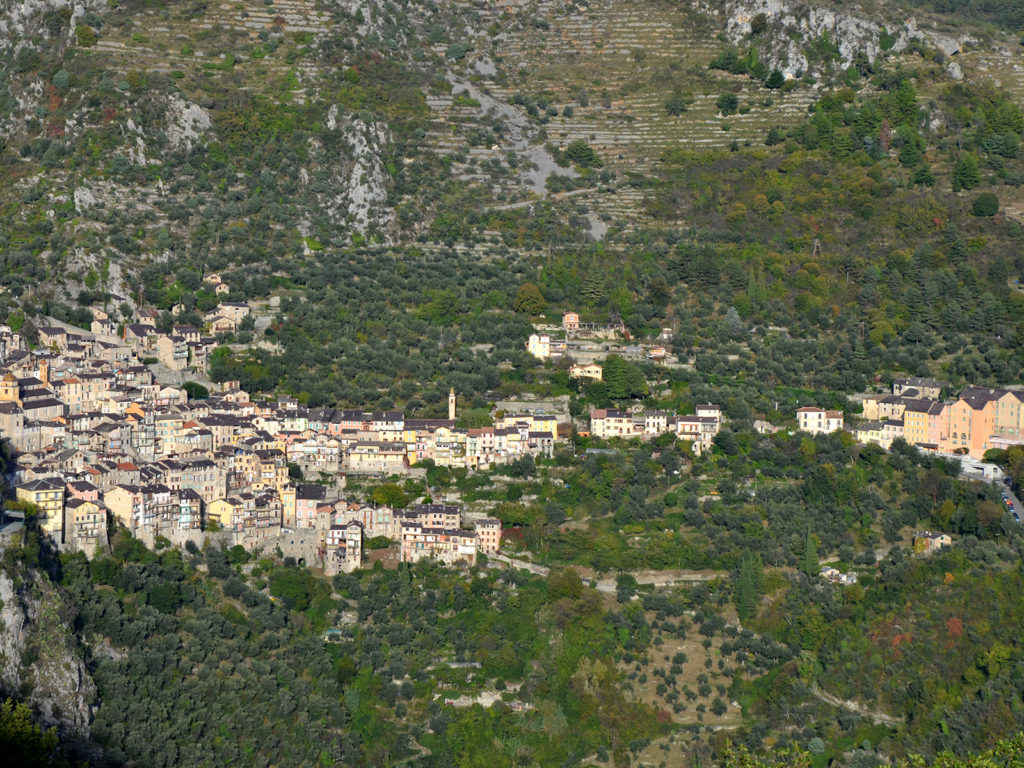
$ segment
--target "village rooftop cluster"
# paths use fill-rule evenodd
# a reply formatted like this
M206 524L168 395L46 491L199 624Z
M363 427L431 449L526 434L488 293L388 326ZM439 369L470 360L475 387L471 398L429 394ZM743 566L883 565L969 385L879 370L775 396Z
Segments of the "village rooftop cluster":
M456 428L456 393L450 392L447 419L407 419L401 411L375 412L307 408L285 395L271 401L255 401L233 381L205 399L190 400L186 386L158 384L151 367L143 363L153 334L127 332L123 339L54 327L39 330L45 347L30 351L25 337L0 325L0 431L13 454L7 468L17 500L36 506L40 525L59 546L93 551L106 540L109 521L116 521L145 541L161 536L178 545L213 535L248 548L277 547L308 562L345 570L358 565L363 536L385 536L397 542L404 561L429 556L448 562L475 562L478 553L496 552L500 542L500 522L489 518L476 521L475 531L465 530L458 508L423 505L407 513L330 498L324 484L344 488L346 474L399 474L428 459L441 466L485 468L529 455L552 455L560 433L558 416L543 411L496 415L493 427ZM323 484L294 482L288 465L297 466L303 476L319 477Z

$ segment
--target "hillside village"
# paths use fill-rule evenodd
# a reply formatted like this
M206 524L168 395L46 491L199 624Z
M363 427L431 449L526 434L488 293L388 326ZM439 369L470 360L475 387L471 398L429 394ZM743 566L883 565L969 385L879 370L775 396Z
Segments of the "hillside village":
M843 411L808 405L795 410L797 429L812 434L826 434L846 429L862 444L873 443L887 449L899 438L925 452L982 459L987 451L1024 444L1024 389L967 386L956 399L942 398L950 385L927 377L895 378L890 394L869 393L852 396L863 408L855 425L847 425ZM585 381L603 381L603 361L613 353L627 359L646 360L670 367L680 364L662 342L670 341L673 331L666 328L656 342L631 346L626 329L619 322L602 325L581 322L579 313L567 309L559 326L538 326L527 342L526 350L540 361L569 361L568 376ZM589 435L600 438L624 438L651 437L670 432L690 442L696 455L709 448L722 423L722 408L709 404L697 407L695 416L681 416L662 411L591 409ZM760 421L755 425L760 432L774 431L777 427Z
M249 549L274 547L327 571L350 570L361 565L362 537L386 537L395 542L403 562L430 556L441 561L475 563L478 553L496 553L500 544L501 524L492 518L476 519L469 531L458 507L424 504L405 512L339 499L348 474L378 476L409 472L415 465L428 460L438 466L484 469L526 456L550 456L566 427L556 414L545 412L497 413L492 427L457 428L456 392L450 392L447 419L411 419L399 411L376 412L307 408L288 396L256 402L234 382L226 382L208 398L190 399L188 386L159 384L148 361L151 352L194 365L215 342L192 328L170 335L155 330L156 312L141 309L137 323L125 325L122 339L112 336L99 317L92 333L53 326L38 329L40 344L33 350L24 336L0 325L0 427L9 455L7 474L18 505L38 511L40 525L58 546L92 552L106 541L109 523L116 522L149 543L161 536L179 545L211 535ZM244 313L222 305L207 322L238 322ZM319 483L300 482L308 476L321 479Z
M226 382L207 398L191 399L186 385L159 383L150 364L155 360L173 372L202 371L218 340L191 326L175 326L170 334L156 330L157 312L144 309L115 336L108 318L97 312L91 333L52 325L39 328L37 348L7 326L0 326L0 428L13 454L7 470L17 500L38 508L41 526L62 546L92 551L106 540L109 522L116 522L146 540L161 536L179 544L213 532L246 548L277 547L329 569L349 570L361 564L362 536L393 540L403 561L432 556L446 562L475 562L478 554L496 552L500 544L501 522L487 517L466 531L458 508L422 505L408 512L350 502L339 497L347 475L383 476L408 473L427 460L437 466L481 470L529 456L550 456L575 427L580 437L646 439L672 433L699 455L710 450L724 423L722 408L714 403L699 404L691 416L660 410L591 408L588 425L574 423L544 402L512 411L494 410L492 427L457 427L457 396L449 392L448 419L408 419L403 412L308 408L284 394L272 400L254 400L234 382ZM981 459L989 449L1024 443L1024 391L968 387L957 400L941 401L946 385L930 379L896 379L892 394L860 394L863 420L847 428L843 412L804 405L795 412L798 429L815 435L848 429L858 441L888 447L899 437L925 451ZM564 335L581 343L594 336L614 348L621 328L586 326L573 311L564 313ZM222 303L208 313L206 328L233 333L251 312L247 304ZM601 381L601 357L585 364L572 362L569 375ZM665 358L661 344L645 350L648 359ZM759 421L757 431L770 432L779 428ZM533 352L539 339L535 333L528 346Z
M825 434L846 430L861 444L874 443L888 450L896 439L901 439L922 451L953 457L965 457L981 460L989 450L1003 450L1016 445L1024 445L1024 389L967 386L956 399L940 400L939 393L946 385L931 379L895 379L892 394L865 394L856 396L863 408L855 425L847 426L844 411L805 405L795 411L797 430L811 434ZM682 439L691 441L695 454L709 448L723 421L719 405L698 405L694 416L679 416L662 411L592 409L590 413L591 435L603 438L620 437L629 438L651 436L672 432ZM761 433L775 432L780 428L758 419L754 426Z

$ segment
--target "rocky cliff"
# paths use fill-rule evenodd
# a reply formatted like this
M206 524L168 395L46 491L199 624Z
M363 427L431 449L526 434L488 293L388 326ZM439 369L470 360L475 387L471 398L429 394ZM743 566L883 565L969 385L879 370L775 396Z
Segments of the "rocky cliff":
M735 44L757 44L763 62L771 68L781 70L787 78L800 77L806 73L819 74L831 63L836 63L844 69L855 65L861 56L871 63L889 49L897 54L916 44L938 51L947 58L960 52L968 38L956 37L919 27L912 17L888 26L874 19L788 0L728 0L724 3L697 2L696 7L702 12L717 17L725 23L727 37Z
M80 647L71 625L74 612L46 577L19 562L13 576L9 567L0 571L0 688L4 695L16 695L26 700L38 714L40 722L59 729L64 739L73 742L86 742L90 731L91 706L96 696L96 689L83 661Z

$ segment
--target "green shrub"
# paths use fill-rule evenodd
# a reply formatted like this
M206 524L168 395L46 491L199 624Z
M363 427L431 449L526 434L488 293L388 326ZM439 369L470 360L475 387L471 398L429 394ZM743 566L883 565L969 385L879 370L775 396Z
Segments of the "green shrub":
M991 217L996 215L999 210L999 198L993 193L987 192L979 195L973 202L971 212L975 217Z
M723 115L728 115L737 111L738 107L738 97L733 93L722 93L715 102L717 108L720 110Z
M573 163L581 167L588 168L594 167L598 168L603 166L603 162L592 147L585 141L581 139L577 139L569 144L564 153L565 157Z
M446 58L452 60L457 61L462 59L473 49L468 43L462 42L454 42L446 49Z
M75 29L75 33L77 44L81 47L91 47L95 45L97 41L97 36L95 30L91 27L85 24L78 24Z
M688 107L689 101L682 93L676 92L666 101L665 106L667 113L672 116L677 116L687 111Z

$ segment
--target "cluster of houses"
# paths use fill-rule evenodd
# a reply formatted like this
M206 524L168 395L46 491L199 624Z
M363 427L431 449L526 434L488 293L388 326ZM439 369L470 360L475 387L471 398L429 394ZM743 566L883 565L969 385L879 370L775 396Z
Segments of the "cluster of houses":
M346 474L387 474L403 472L428 459L442 466L482 468L526 455L552 455L561 428L557 416L546 412L496 413L493 426L472 429L456 428L456 393L450 392L448 419L406 419L403 413L307 408L285 395L271 401L254 401L233 381L206 399L190 400L185 387L158 384L151 368L140 361L143 349L54 329L44 337L46 345L31 351L24 337L0 325L0 433L11 454L7 477L17 499L38 507L41 526L58 544L90 551L104 542L110 521L116 521L141 537L163 536L178 542L219 531L249 548L287 541L311 557L352 568L362 539L351 530L331 533L336 525L348 525L350 508L327 500L324 485L295 482L292 477L311 476L343 488ZM462 531L457 513L439 523L426 517L404 520L416 530L392 529L390 509L375 508L361 512L360 526L398 540L410 560L429 554L451 563L461 559L475 563L478 539L496 547L501 531L491 523L479 531ZM324 518L324 504L334 511Z
M887 449L897 437L923 450L947 454L958 454L981 460L989 449L1002 449L1024 444L1024 390L970 386L964 389L956 400L940 400L944 383L930 379L910 378L895 380L892 395L868 395L863 398L863 422L856 427L855 434L860 443L876 443Z
M665 328L654 343L630 343L630 334L620 320L604 325L582 323L578 312L566 311L563 315L561 326L540 327L528 337L526 348L528 353L541 360L570 358L583 364L570 367L570 376L601 380L601 368L595 363L610 354L617 354L627 359L641 360L645 359L674 364L678 362L669 352L666 342L672 337L672 329Z
M106 312L98 308L92 308L94 318L88 333L55 326L39 328L39 346L69 356L84 359L101 355L125 360L133 358L154 359L173 371L191 370L203 373L207 371L210 353L217 347L217 336L236 333L242 321L252 313L249 305L242 302L222 302L204 316L205 330L189 324L174 324L169 334L157 329L160 312L150 308L139 309L135 321L117 327ZM178 315L185 308L175 307ZM218 282L218 287L226 285Z
M461 528L461 514L458 507L447 505L416 505L408 511L395 512L393 525L387 535L398 543L401 562L417 562L424 559L431 559L448 564L463 562L471 566L476 564L478 554L491 555L499 552L501 537L501 522L494 518L478 518L473 531Z
M1024 389L996 388L967 386L955 400L941 400L941 393L946 385L933 379L913 377L894 380L891 394L871 394L860 396L863 418L850 431L861 444L873 443L888 449L897 438L922 450L942 454L982 459L987 451L1024 444ZM814 434L829 433L844 429L844 412L813 407L802 407L796 411L799 430Z
M222 302L205 314L204 319L208 333L192 325L182 324L173 325L170 333L159 332L155 326L157 313L153 310L140 310L139 322L124 325L122 336L123 341L128 344L143 358L154 357L162 364L174 371L192 370L206 373L210 353L217 347L217 336L236 333L243 320L251 315L250 306L241 302Z
M335 500L319 500L315 507L316 522L315 529L321 533L315 558L330 576L338 572L348 572L362 566L363 538L388 538L397 545L399 562L413 563L428 559L450 565L476 565L479 555L490 555L499 553L501 540L501 523L498 519L485 517L475 519L472 530L464 529L460 507L439 504L417 504L407 510Z
M602 438L652 438L665 433L673 433L680 439L690 441L694 452L699 455L702 451L710 449L713 440L720 430L722 422L721 406L710 404L697 405L694 415L677 415L668 411L654 410L632 412L612 409L591 409L590 414L590 436Z
M843 573L834 567L828 564L821 566L820 574L822 578L831 583L843 585L848 585L857 583L857 575L854 573Z

